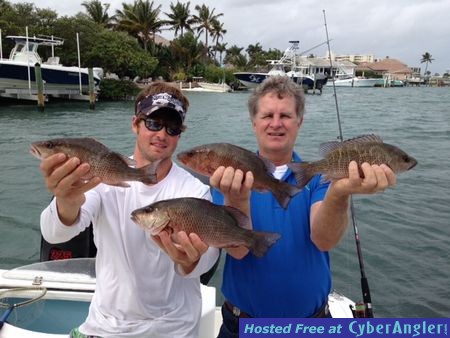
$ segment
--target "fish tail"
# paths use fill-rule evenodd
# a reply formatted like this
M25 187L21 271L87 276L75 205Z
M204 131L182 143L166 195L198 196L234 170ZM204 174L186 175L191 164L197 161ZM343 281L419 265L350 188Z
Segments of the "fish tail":
M251 246L249 248L253 255L257 257L263 257L271 246L276 243L281 236L279 233L253 231L253 238Z
M157 177L156 170L158 166L160 161L156 161L149 164L139 169L140 171L141 178L141 182L145 184L153 184L157 183Z
M297 187L301 189L309 182L314 175L313 164L310 162L303 162L299 163L289 163L288 166L293 172L295 176L297 183Z
M275 184L271 190L279 204L285 209L286 209L292 197L296 195L297 193L301 191L301 188L285 182L283 181L278 181L276 185Z

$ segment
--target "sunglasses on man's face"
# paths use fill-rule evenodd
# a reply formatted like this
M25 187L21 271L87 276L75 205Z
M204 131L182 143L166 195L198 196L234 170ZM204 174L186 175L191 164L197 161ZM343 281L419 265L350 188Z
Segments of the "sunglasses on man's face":
M175 124L165 121L158 120L150 118L146 118L148 119L144 119L145 125L148 130L155 132L162 130L163 127L165 127L166 133L170 136L177 136L181 134L184 130L183 126L179 126Z

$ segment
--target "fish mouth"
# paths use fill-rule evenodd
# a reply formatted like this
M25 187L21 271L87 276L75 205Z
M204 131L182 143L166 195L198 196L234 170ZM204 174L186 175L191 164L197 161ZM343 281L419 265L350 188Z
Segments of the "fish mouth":
M176 157L177 157L177 158L181 163L186 164L187 156L186 157L187 153L185 152L180 152L182 153L178 153Z
M132 212L130 218L134 223L138 224L138 220L137 216L135 212Z
M417 160L413 160L413 163L411 165L408 170L410 170L414 168L418 163Z

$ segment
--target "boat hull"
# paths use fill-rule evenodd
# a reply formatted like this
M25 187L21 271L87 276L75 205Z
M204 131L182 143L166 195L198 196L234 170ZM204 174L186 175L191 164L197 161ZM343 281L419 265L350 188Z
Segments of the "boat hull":
M50 93L53 91L59 91L61 94L65 91L80 91L80 73L81 75L81 86L83 92L88 92L89 88L89 83L88 70L84 68L47 65L43 64L41 67L41 72L44 85L44 93ZM7 61L2 61L0 64L0 93L10 90L24 89L28 91L30 85L32 90L36 90L35 66L29 65L29 72L27 63L22 63ZM94 73L94 86L98 87L100 83L100 77ZM28 80L29 73L30 82Z
M382 86L384 83L383 79L374 78L370 78L364 79L354 77L356 78L341 79L337 79L333 82L336 87L369 87ZM331 81L326 85L331 86L333 85L332 81Z
M233 74L240 82L243 85L249 88L255 88L261 83L268 77L268 73L261 73L241 72L237 72Z

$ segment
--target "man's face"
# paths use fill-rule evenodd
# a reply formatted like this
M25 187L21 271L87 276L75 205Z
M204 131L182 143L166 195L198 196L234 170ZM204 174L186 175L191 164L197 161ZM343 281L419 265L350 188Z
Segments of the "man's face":
M268 93L259 99L258 110L253 120L253 128L257 138L261 155L270 159L274 153L291 154L293 150L298 132L303 120L297 116L294 96L286 96L280 99L276 93Z
M153 162L159 160L163 160L171 157L175 151L180 135L171 136L167 131L167 127L171 129L181 128L181 122L176 112L168 111L161 112L157 111L150 115L147 119L152 119L152 125L160 126L161 130L150 130L146 125L146 121L134 116L132 126L133 131L137 136L136 144L137 146L137 150L145 162Z

